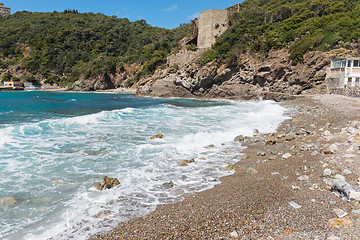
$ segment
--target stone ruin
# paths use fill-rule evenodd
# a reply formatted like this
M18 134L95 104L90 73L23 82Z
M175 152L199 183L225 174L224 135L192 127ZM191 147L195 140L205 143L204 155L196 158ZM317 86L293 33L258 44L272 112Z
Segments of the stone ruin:
M202 11L199 19L192 20L193 27L192 25L191 36L183 39L179 42L177 52L168 57L167 63L168 67L176 66L181 66L193 61L198 58L207 50L211 49L212 45L216 42L216 38L223 34L229 26L229 22L228 17L230 13L234 11L233 7L223 10L219 10L215 9Z

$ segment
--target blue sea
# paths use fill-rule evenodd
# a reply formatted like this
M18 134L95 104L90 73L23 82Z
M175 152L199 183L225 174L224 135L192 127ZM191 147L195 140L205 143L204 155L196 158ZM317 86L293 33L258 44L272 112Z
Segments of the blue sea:
M106 232L117 226L119 222L150 213L159 205L181 200L184 196L174 196L172 190L182 190L186 194L206 190L220 183L219 178L233 172L222 172L222 167L240 160L242 147L232 139L239 135L252 135L254 129L267 133L274 131L286 117L284 108L272 101L244 101L143 98L120 94L98 93L62 93L29 91L31 92L0 92L0 200L9 197L17 198L14 204L0 206L0 239L85 239L100 232ZM93 187L92 183L101 181L103 176L118 178L121 183L118 187L100 192ZM188 167L179 167L180 161L195 159ZM152 136L159 133L164 134L164 139L147 140ZM166 189L162 185L172 180L174 188Z

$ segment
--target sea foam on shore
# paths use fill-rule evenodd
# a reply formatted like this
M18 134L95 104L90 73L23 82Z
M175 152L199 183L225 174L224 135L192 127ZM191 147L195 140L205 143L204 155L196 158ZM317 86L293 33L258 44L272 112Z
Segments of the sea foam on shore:
M14 207L0 209L1 220L0 237L6 239L67 239L71 237L78 239L84 239L100 231L107 231L115 227L118 223L153 211L157 205L182 199L171 194L175 190L182 190L186 193L205 190L219 183L218 177L230 174L221 170L227 164L237 162L241 157L240 146L232 141L236 135L251 135L254 129L258 129L262 132L272 132L284 119L284 108L271 101L249 102L215 101L203 101L183 99L153 100L152 106L142 105L138 98L133 106L129 105L121 109L106 111L78 116L17 123L7 123L0 128L1 139L6 139L0 146L0 170L5 173L0 180L1 197L13 196L19 199ZM100 192L90 187L92 183L99 180L105 175L118 178L122 184L117 188ZM146 140L156 133L162 133L165 138L152 141ZM196 160L187 167L179 167L180 161L190 159ZM167 190L163 184L171 181L175 186ZM73 96L74 104L81 100Z

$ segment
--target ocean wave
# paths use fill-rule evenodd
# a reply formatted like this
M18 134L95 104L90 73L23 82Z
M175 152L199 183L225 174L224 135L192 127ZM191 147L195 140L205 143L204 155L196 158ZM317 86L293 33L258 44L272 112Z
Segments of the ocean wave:
M0 130L0 150L1 168L8 173L7 178L0 179L0 189L4 189L1 196L20 194L22 199L17 209L10 209L7 216L18 216L18 222L0 228L0 237L18 239L46 239L51 237L55 239L85 239L98 232L110 230L122 221L151 212L159 204L180 200L182 198L170 195L171 190L182 190L187 193L207 189L219 183L218 177L228 174L220 170L227 164L237 162L241 146L232 142L236 135L251 135L255 128L264 133L273 132L284 119L284 108L271 101L257 102L211 101L207 103L186 103L181 106L166 105L138 108L129 108L107 111L76 117L46 120L36 123L14 125ZM101 179L105 175L118 178L122 184L115 189L99 192L90 187L92 183ZM180 161L195 158L195 163L185 168L179 167ZM164 139L148 142L149 137L162 132ZM16 181L22 175L20 187L9 187L9 181ZM32 208L34 212L32 225L27 225L26 219ZM163 188L162 184L170 181L174 182L174 187L170 190ZM206 148L210 145L215 145L215 148ZM193 107L188 105L195 105L204 107ZM39 206L38 201L44 201Z

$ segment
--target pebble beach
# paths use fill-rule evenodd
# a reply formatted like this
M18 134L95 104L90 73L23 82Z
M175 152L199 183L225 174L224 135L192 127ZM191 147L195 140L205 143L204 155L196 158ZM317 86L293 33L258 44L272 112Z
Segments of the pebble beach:
M332 239L359 239L360 235L360 156L359 152L360 140L360 100L336 95L320 95L300 98L282 103L288 110L289 119L283 122L276 132L265 135L256 131L252 137L238 136L239 148L233 150L244 153L243 159L235 165L229 165L225 170L235 171L233 175L221 178L221 184L203 192L187 195L183 201L159 206L151 214L122 223L113 231L92 237L95 239ZM248 147L242 151L242 146Z

